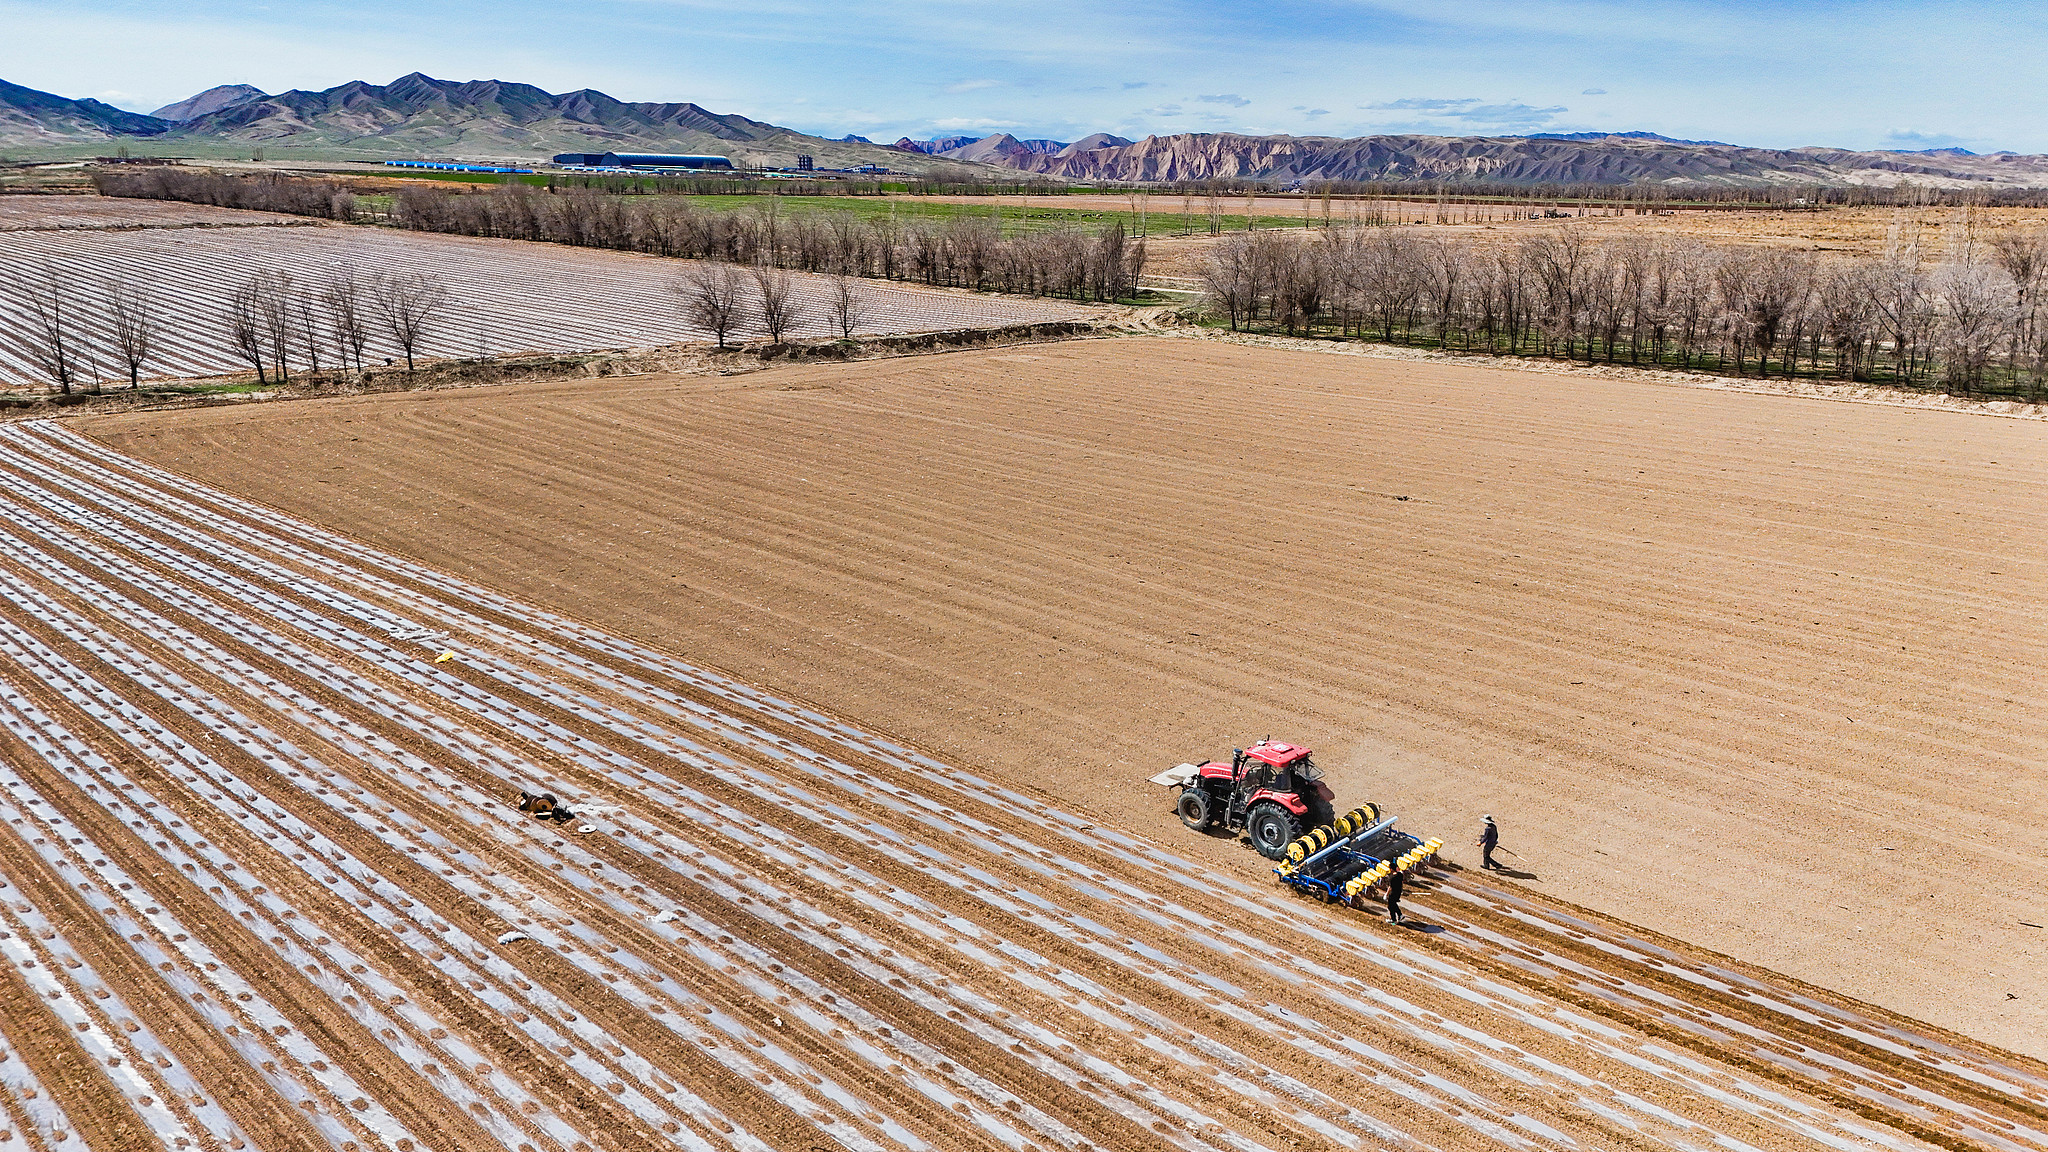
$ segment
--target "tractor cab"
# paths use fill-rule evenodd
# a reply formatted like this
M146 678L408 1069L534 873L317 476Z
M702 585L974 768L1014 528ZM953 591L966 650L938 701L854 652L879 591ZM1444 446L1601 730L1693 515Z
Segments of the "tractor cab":
M1243 765L1246 773L1256 773L1273 792L1293 794L1298 790L1316 792L1315 785L1321 781L1322 773L1312 762L1310 749L1282 742L1262 741L1250 749L1237 752L1234 757Z

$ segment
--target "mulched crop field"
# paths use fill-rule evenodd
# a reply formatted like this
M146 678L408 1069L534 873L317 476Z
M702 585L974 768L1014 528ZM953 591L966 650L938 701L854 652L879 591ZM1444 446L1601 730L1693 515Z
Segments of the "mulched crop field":
M67 288L75 339L87 348L85 376L120 377L103 334L110 329L106 287L117 280L148 292L157 314L158 339L148 376L194 377L250 369L229 338L230 296L259 272L283 272L316 297L331 274L348 269L365 282L375 275L420 273L433 277L448 293L448 306L427 328L418 354L428 357L478 357L530 351L565 352L660 346L712 337L686 317L671 284L693 262L553 245L435 235L204 207L88 197L0 197L0 260L9 278L39 283L53 269ZM861 280L868 304L856 335L883 335L1061 321L1095 314L1099 309L1053 300L1006 297ZM17 291L0 292L0 382L37 383L39 371L24 342L35 325ZM793 274L798 312L790 338L834 337L827 277ZM372 315L371 358L402 360L402 354ZM766 334L744 324L732 338L753 340ZM322 356L333 367L337 355L331 347Z

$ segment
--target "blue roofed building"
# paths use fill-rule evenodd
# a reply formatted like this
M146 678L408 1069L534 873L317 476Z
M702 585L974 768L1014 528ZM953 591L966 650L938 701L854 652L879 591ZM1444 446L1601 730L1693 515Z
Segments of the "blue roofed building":
M613 168L652 171L732 171L736 168L728 157L716 155L647 154L607 152L602 154L566 153L553 156L553 163L565 167Z

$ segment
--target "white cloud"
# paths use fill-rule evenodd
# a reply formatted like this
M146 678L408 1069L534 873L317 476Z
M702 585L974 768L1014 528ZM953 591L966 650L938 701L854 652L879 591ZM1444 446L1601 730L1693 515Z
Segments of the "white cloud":
M1941 132L1931 133L1908 129L1894 129L1886 134L1884 143L1887 148L1905 150L1919 150L1961 148L1980 141L1974 139Z
M1481 102L1476 98L1438 99L1434 98L1403 98L1392 101L1364 105L1360 108L1375 110L1407 110L1441 112L1449 112Z
M1212 95L1202 95L1195 97L1199 101L1205 103L1228 105L1234 107L1243 107L1251 103L1251 101L1239 95L1231 93Z
M927 122L932 128L945 131L958 132L983 129L993 130L1005 130L1021 127L1020 121L997 121L963 118L943 118Z
M957 83L945 88L945 92L951 94L960 94L973 91L992 88L1000 86L1001 82L993 79L976 79Z
M1416 98L1412 97L1359 106L1367 110L1392 110L1423 113L1425 120L1436 119L1459 122L1462 128L1526 129L1549 126L1558 115L1570 110L1563 106L1536 107L1522 102L1484 103L1478 98Z

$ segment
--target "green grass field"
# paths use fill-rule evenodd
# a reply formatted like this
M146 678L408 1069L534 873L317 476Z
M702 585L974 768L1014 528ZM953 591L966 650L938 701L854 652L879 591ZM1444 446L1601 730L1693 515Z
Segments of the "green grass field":
M689 197L691 204L706 210L767 212L771 210L789 216L817 213L847 213L864 220L894 219L906 226L922 221L948 221L956 219L983 219L997 224L1005 236L1055 229L1076 229L1092 232L1120 222L1131 236L1165 236L1182 234L1184 226L1206 234L1209 220L1200 212L1185 223L1177 213L1050 207L1038 204L1024 207L992 197L981 203L859 197L708 195ZM1299 218L1262 215L1256 220L1259 228L1302 227ZM1242 230L1247 226L1244 215L1223 216L1224 231Z
M545 186L550 178L546 175L536 174L529 175L513 174L399 169L395 168L374 175L395 178L475 184L497 184L515 182L536 186ZM348 175L364 175L357 172Z

